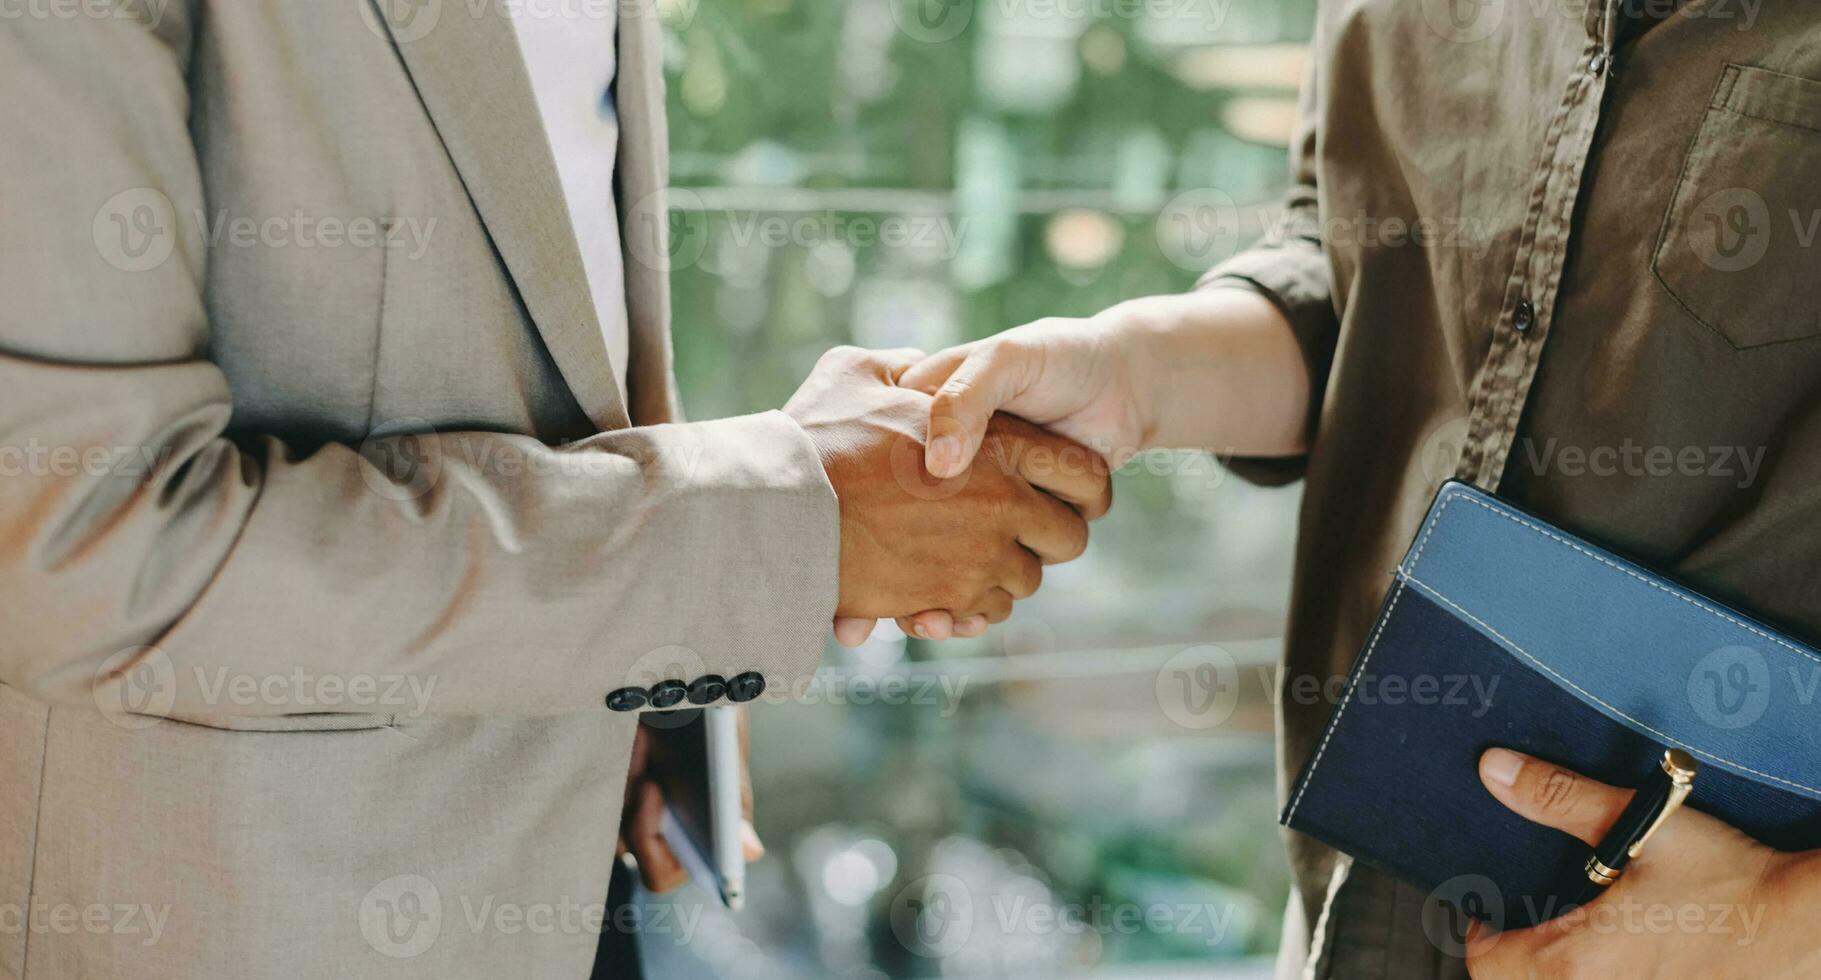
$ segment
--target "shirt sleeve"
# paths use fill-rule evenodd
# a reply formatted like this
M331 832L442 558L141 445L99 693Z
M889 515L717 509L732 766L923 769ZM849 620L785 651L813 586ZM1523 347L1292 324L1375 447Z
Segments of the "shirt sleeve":
M1314 44L1301 95L1299 120L1292 137L1290 153L1293 183L1285 195L1282 212L1254 245L1214 266L1199 279L1195 288L1245 288L1260 294L1276 305L1288 320L1308 370L1311 394L1307 414L1308 444L1313 444L1339 331L1339 320L1333 294L1331 267L1326 254L1315 167L1321 97L1318 84ZM1234 472L1250 482L1275 486L1300 478L1307 457L1282 458L1236 458L1226 461Z

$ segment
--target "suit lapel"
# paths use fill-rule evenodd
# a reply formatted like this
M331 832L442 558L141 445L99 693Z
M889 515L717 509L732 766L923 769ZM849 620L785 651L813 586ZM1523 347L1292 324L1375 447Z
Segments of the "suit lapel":
M376 10L377 19L386 24L427 111L547 347L575 398L596 426L604 430L626 427L630 422L620 398L554 164L511 23L495 4L481 8L461 7L446 11L421 38Z

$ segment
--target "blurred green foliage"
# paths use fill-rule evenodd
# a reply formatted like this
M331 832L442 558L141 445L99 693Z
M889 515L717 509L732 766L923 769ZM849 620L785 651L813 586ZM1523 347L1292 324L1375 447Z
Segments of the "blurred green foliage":
M688 413L701 419L779 407L832 345L943 347L1048 316L1086 316L1130 297L1189 288L1202 271L1249 236L1245 206L1274 199L1286 177L1283 137L1295 93L1284 69L1311 28L1314 0L672 0L665 4L673 172L677 365ZM809 835L847 823L882 834L914 878L950 834L1017 848L1060 893L1136 903L1194 900L1242 910L1241 932L1216 951L1202 937L1161 934L1111 937L1093 956L1105 963L1236 956L1272 950L1287 882L1276 837L1270 745L1259 735L1187 731L1161 718L1151 676L1053 696L1129 704L1130 722L1121 738L1081 736L1017 699L1043 679L989 686L954 713L882 705L809 708L755 714L754 770L767 834ZM1087 651L1273 637L1282 624L1296 491L1247 488L1192 452L1136 462L1117 476L1116 505L1083 560L1051 570L1045 589L988 640L914 652L921 656ZM887 941L879 960L889 975L918 975L924 964ZM1193 784L1150 801L1159 779ZM809 746L839 747L821 762Z

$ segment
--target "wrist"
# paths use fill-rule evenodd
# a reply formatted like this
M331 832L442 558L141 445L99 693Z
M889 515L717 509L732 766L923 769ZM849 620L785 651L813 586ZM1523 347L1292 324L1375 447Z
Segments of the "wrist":
M1202 449L1241 456L1291 456L1306 450L1310 384L1308 370L1292 328L1280 309L1266 296L1243 286L1215 285L1186 293L1136 300L1110 311L1122 325L1118 329L1136 362L1137 388L1145 397L1146 448Z
M1136 445L1129 447L1135 453L1164 446L1159 438L1166 429L1170 407L1178 401L1177 387L1182 381L1184 372L1171 363L1176 351L1183 346L1182 335L1196 326L1170 295L1126 300L1090 318L1101 340L1101 349L1095 354L1111 366L1112 382L1129 411Z

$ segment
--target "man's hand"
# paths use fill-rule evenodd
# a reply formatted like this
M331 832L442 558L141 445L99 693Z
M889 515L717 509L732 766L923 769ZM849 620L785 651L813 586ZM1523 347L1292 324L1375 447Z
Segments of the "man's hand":
M951 479L935 479L923 465L931 398L896 385L900 373L924 357L917 351L872 352L839 347L824 356L808 380L784 408L814 441L840 503L841 529L837 638L850 644L864 639L873 619L939 607L994 623L1008 617L1014 600L1030 596L1040 584L1043 565L1073 560L1086 548L1088 521L1103 515L1110 504L1110 479L1103 460L1069 440L1013 419L1000 419L991 426L990 449Z
M1149 447L1194 448L1246 455L1287 455L1301 451L1308 419L1309 381L1300 350L1286 318L1270 301L1245 288L1209 288L1182 294L1151 297L1125 302L1089 318L1047 318L938 353L902 373L900 384L933 394L926 464L932 473L946 476L970 466L998 412L1009 413L1089 446L1116 468ZM931 609L899 621L906 631L931 639L978 635L984 623L952 616L952 610Z
M700 738L702 734L693 727L704 723L701 719L681 728L640 723L635 737L622 812L622 822L616 854L633 854L645 888L656 894L673 890L689 880L689 875L662 833L664 798L661 784L664 773L678 765L670 746L672 738ZM748 716L744 706L737 709L741 761L742 847L746 862L758 861L765 852L753 826L753 798L747 762L749 746Z
M1309 388L1307 369L1288 321L1268 299L1245 289L1213 288L1128 301L1088 318L1047 318L935 354L903 373L901 384L933 394L927 464L932 473L947 476L968 466L994 413L1005 411L1075 440L1105 455L1115 467L1147 448L1200 448L1251 455L1290 455L1303 450Z
M1778 853L1704 813L1685 807L1669 817L1618 881L1590 903L1534 928L1498 933L1476 922L1468 942L1468 967L1475 980L1542 977L1787 978L1821 976L1821 942L1811 925L1821 896L1821 869L1814 854ZM1594 846L1616 820L1632 793L1530 757L1494 748L1481 757L1480 776L1487 789L1508 808L1534 822L1565 831Z
M985 339L938 352L903 373L901 384L933 394L926 464L932 473L948 477L970 466L996 412L1006 411L1087 445L1119 465L1139 449L1147 434L1146 379L1137 377L1130 344L1120 342L1124 332L1115 315L1104 314L1091 319L1050 318L1023 325Z

